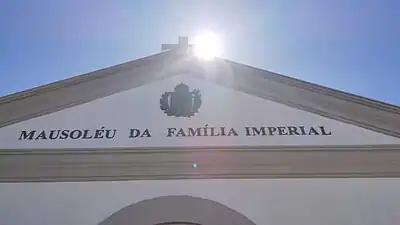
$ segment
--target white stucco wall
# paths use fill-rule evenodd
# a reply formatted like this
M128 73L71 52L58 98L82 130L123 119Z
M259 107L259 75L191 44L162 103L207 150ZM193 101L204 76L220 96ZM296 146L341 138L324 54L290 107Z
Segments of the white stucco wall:
M34 183L0 184L0 225L94 225L105 219L111 214L129 205L143 200L166 195L188 195L205 198L219 202L241 213L259 225L361 225L392 225L399 224L400 218L400 179L380 179L349 179L267 180L191 180L157 181L94 182L80 183Z

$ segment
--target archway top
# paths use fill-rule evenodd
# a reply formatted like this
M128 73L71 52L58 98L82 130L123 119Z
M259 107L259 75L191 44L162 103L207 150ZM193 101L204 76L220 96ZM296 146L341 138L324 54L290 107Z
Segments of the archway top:
M168 224L178 223L185 224L218 225L256 225L242 214L222 204L208 199L184 195L171 195L169 196L163 196L141 201L126 207L114 213L98 224L101 225L145 225Z

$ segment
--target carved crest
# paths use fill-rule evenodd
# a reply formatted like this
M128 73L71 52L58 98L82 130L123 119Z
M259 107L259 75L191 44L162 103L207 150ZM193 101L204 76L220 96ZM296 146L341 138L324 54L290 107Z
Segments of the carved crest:
M192 116L197 113L202 103L200 91L197 88L190 92L189 87L185 84L181 83L175 87L175 92L166 92L161 95L160 102L160 109L164 111L168 116L182 117L186 117L190 118Z

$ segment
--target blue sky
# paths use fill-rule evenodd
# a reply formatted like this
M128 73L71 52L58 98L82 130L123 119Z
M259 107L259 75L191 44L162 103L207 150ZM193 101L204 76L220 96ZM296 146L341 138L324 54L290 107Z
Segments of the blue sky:
M187 35L191 38L198 30L209 29L219 33L223 37L225 44L224 58L247 64L308 81L394 104L400 105L400 93L398 89L400 80L400 1L396 0L249 0L242 1L232 0L140 0L129 1L115 0L34 0L2 0L0 4L0 96L99 69L159 52L162 43L176 43L178 35Z

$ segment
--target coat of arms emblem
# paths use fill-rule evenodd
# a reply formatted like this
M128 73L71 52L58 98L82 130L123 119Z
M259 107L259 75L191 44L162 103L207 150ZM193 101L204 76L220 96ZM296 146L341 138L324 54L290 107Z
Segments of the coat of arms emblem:
M189 118L198 112L202 102L201 99L201 95L198 89L193 89L195 90L190 91L189 87L185 84L181 83L175 87L175 92L166 92L161 96L160 101L160 109L164 111L168 116L183 117L187 117Z

